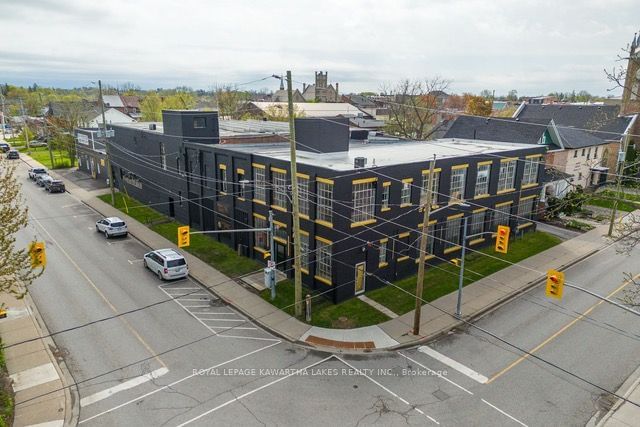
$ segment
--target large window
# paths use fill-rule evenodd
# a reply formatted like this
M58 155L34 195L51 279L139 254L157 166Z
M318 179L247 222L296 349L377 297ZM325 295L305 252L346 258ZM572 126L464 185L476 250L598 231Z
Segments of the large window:
M265 170L264 166L254 164L253 168L254 184L254 199L262 202L266 202L266 187Z
M218 189L219 187L221 192L226 193L228 192L227 169L226 165L220 163L219 168L219 184Z
M537 183L539 166L541 160L540 156L535 158L530 158L525 160L524 167L524 171L522 181L523 186Z
M300 174L297 178L298 187L299 203L299 213L304 216L309 217L309 176L300 176Z
M490 194L489 193L489 184L490 180L491 164L482 164L478 165L476 181L474 195L476 197Z
M237 182L239 183L240 187L240 191L239 198L243 199L246 198L247 194L247 188L245 180L245 173L244 169L237 169Z
M451 173L450 198L453 200L463 200L465 196L466 174L466 168L454 168Z
M387 251L388 239L384 239L379 242L379 266L383 266L387 264L388 263L387 258Z
M410 232L406 232L398 235L395 243L396 243L395 251L397 256L397 261L402 261L408 259L411 247L412 247L410 237Z
M301 251L300 265L301 269L308 271L309 259L309 235L307 234L300 233L300 253Z
M532 219L533 217L535 201L535 197L531 197L526 199L521 199L518 208L518 220L521 222Z
M286 209L287 205L287 193L286 172L278 170L272 169L273 195L273 204L278 207Z
M331 260L332 248L331 244L324 240L316 239L316 276L330 282L332 277L332 264Z
M352 187L352 200L353 208L351 217L353 223L368 221L374 219L375 207L375 190L376 180L370 180L366 182L355 182Z
M390 192L391 182L384 182L383 185L382 193L381 198L381 210L386 210L390 209L389 204L390 196Z
M164 143L160 143L160 161L162 169L165 170L167 169L166 160L166 156L165 147Z
M438 201L439 181L440 177L440 173L437 169L434 173L432 184L432 204L436 205ZM429 177L429 171L423 171L421 191L421 204L426 203L427 189Z
M402 186L400 202L401 206L406 206L411 205L412 195L412 179L406 179L402 181Z
M426 255L430 255L434 254L435 244L435 222L429 225L427 231L426 251ZM423 236L421 232L421 228L420 228L418 237L415 242L416 248L416 256L419 257L420 255L420 250L421 240Z
M504 225L509 226L509 219L511 212L511 203L508 204L497 205L494 212L493 225L493 230L497 230L498 225Z
M457 218L452 218L447 220L446 225L444 236L444 245L445 249L458 246L460 245L461 235L461 230L462 216Z
M333 183L325 182L318 180L317 187L317 219L332 224L333 210L332 212L333 192Z
M514 188L515 174L516 169L517 159L513 159L509 160L505 160L501 161L498 183L498 191L506 191Z
M264 251L269 251L269 239L267 231L254 231L254 244L257 249ZM254 228L268 228L268 224L266 218L254 214Z
M468 228L468 235L472 236L473 235L478 235L485 231L486 210L484 210L479 212L475 212L470 216Z
M206 118L204 117L194 117L193 122L193 127L197 129L207 128L206 127Z

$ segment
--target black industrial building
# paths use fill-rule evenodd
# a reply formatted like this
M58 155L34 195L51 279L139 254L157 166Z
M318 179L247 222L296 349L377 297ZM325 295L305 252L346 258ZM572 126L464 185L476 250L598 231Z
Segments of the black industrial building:
M544 146L452 139L421 142L413 141L379 142L351 141L347 122L335 118L296 119L296 133L300 195L302 262L304 285L315 290L335 290L328 293L336 303L384 284L374 276L393 281L416 272L422 214L418 209L425 199L430 160L435 157L433 213L429 227L428 251L431 262L459 257L461 247L463 216L468 216L467 246L474 248L492 243L492 233L500 224L511 225L514 234L535 228L536 200L540 193ZM115 131L109 147L117 186L134 198L185 224L204 230L218 230L266 227L269 209L273 211L278 228L275 238L275 251L280 269L292 274L293 245L290 192L289 143L219 144L217 112L163 111L163 125L137 123L109 126ZM261 260L270 249L266 233L219 233L216 238L246 255Z

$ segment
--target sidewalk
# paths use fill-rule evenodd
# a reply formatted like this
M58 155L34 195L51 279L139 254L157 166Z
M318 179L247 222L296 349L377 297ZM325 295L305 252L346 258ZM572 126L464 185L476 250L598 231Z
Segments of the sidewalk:
M318 347L327 347L333 350L389 349L414 345L438 336L463 323L447 313L454 314L458 295L454 293L442 297L422 307L421 332L419 336L412 335L413 311L378 325L353 329L330 329L311 326L277 309L262 298L189 253L184 253L190 268L190 276L210 289L220 298L269 331L285 339ZM563 270L603 248L607 243L603 236L608 229L603 225L522 261L516 266L511 266L464 287L462 312L466 320L475 319L539 283L546 275L536 272L551 269ZM67 180L67 189L72 194L104 216L119 216L127 222L130 233L150 248L177 248L174 244L122 212L97 198L98 191L88 191ZM507 283L509 287L499 288L498 283ZM522 266L528 267L538 271L525 270Z
M634 405L618 399L607 413L599 420L600 412L596 413L593 417L587 424L588 427L620 427L637 425L637 421L640 417L640 409ZM617 394L633 402L640 402L640 366L622 385L618 390Z
M64 388L67 384L65 367L60 365L62 361L54 358L55 345L49 337L4 349L6 363L15 395L14 400L17 404L15 408L14 426L27 426L46 423L47 427L51 427L74 424L71 393L69 389ZM9 294L1 294L0 301L6 305L8 313L6 319L0 319L0 335L5 346L9 346L17 342L48 335L44 323L40 321L35 306L28 296L20 300Z

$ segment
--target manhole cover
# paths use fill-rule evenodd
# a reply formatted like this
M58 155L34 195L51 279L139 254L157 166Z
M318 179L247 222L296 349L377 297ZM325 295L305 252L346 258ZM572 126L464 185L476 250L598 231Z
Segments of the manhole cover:
M438 400L443 401L449 398L450 396L446 393L441 390L438 390L432 393Z

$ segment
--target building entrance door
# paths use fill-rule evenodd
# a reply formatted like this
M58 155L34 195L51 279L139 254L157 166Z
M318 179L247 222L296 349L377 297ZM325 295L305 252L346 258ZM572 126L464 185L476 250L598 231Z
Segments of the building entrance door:
M357 295L365 292L366 266L365 262L355 264L355 294Z

